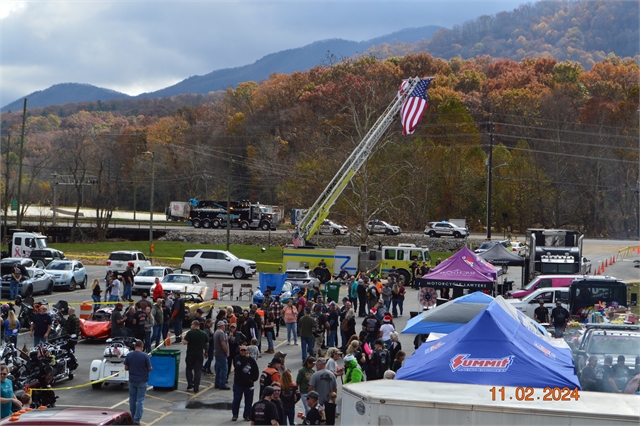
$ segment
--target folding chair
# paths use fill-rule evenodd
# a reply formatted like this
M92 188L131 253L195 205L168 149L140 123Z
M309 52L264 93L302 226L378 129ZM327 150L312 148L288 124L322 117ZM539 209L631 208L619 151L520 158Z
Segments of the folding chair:
M234 284L232 283L222 283L222 288L219 294L219 300L223 300L225 295L229 296L229 300L233 300L234 288Z
M237 300L242 300L246 296L248 300L252 300L253 295L252 284L250 283L243 283L241 284L240 285L240 291Z

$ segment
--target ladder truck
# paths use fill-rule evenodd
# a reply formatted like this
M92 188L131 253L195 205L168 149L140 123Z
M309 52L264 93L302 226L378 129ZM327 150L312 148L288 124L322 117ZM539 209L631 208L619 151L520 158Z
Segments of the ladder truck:
M407 99L421 81L421 77L407 79L403 84L402 90L372 127L326 187L297 227L297 236L301 246L316 233L323 222L327 217L331 208L356 173L372 154L376 145L389 127Z

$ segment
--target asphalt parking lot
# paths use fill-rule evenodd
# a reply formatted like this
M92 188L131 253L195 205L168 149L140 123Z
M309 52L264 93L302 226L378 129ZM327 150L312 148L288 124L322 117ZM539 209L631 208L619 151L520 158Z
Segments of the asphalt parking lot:
M171 349L179 348L182 352L180 368L180 378L179 389L174 391L160 391L149 389L145 403L145 411L142 421L144 425L174 425L178 424L201 425L211 425L238 424L231 421L231 410L232 392L214 389L213 377L204 376L199 393L186 392L186 382L184 372L184 354L186 347L182 345L172 345ZM89 371L92 360L101 358L105 346L104 342L92 342L82 341L75 347L79 363L74 380L61 382L55 386L59 407L74 406L108 407L128 410L128 388L115 385L94 389L87 385L89 381ZM280 336L275 342L275 350L281 350L287 354L286 367L292 371L294 378L301 365L300 346L288 346L286 340L286 330L282 326ZM627 280L640 278L640 269L634 267L634 260L640 260L640 255L634 255L607 268L606 274ZM78 302L90 300L90 289L71 292L57 292L48 296L35 296L36 301L45 299L52 304L61 299L71 302ZM420 311L421 307L418 302L416 290L408 289L405 305L404 315L394 320L397 331L401 331L405 326L411 311ZM206 277L212 294L213 282L217 283L219 291L223 283L233 283L236 296L240 288L240 283L251 282L255 291L258 283L257 277L247 280L236 280L226 277ZM605 246L584 251L591 256L594 265L600 260L617 252L617 248ZM409 357L413 352L413 335L401 335L400 340ZM102 279L104 275L104 266L88 266L90 282L94 278ZM248 303L247 299L241 301L218 300L214 302L216 308L234 304L244 306ZM263 370L271 359L271 355L265 354L258 361L258 366ZM512 268L507 276L519 283L520 268ZM33 343L27 332L19 336L19 346L26 342L29 347ZM344 286L341 290L341 297L347 293ZM341 392L341 386L339 382L338 396ZM233 375L228 382L233 383Z

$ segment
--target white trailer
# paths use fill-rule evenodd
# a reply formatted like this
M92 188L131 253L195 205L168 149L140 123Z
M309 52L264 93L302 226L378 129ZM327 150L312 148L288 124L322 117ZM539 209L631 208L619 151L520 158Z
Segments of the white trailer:
M476 385L394 380L376 380L343 386L341 424L346 425L492 425L526 425L555 426L567 425L596 426L640 425L640 396L577 391L578 399L559 400L564 394L559 390L555 391L536 388L522 388L485 385Z

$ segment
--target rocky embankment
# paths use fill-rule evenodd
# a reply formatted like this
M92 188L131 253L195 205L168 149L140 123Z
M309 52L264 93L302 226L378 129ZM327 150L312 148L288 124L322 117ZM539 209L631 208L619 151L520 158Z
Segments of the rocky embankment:
M413 244L420 247L427 247L433 252L455 252L465 245L465 239L441 238L432 238L418 234L407 234L396 236L376 235L367 237L365 242L361 241L360 236L355 234L342 236L326 235L314 236L310 242L320 247L332 248L338 246L357 246L364 244L371 248L379 245L388 246L395 246L402 243ZM292 243L292 233L274 233L268 234L261 232L241 231L233 230L230 234L230 244L250 245L267 247L268 246L285 246ZM186 229L184 230L172 230L158 240L163 241L177 241L196 244L217 245L226 245L226 232L197 229ZM483 240L469 239L470 249L475 249L481 244Z

